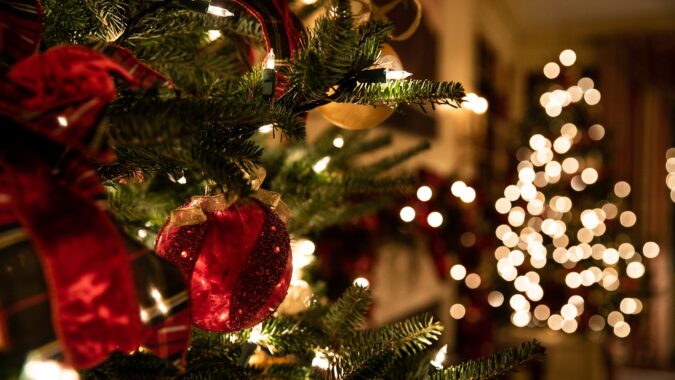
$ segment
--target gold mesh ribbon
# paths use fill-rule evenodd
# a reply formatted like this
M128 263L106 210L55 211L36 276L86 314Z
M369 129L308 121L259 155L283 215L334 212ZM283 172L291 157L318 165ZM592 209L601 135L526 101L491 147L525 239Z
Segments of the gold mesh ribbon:
M213 212L225 210L237 202L238 196L219 193L214 195L198 196L193 196L189 205L172 211L168 227L177 227L204 223L207 219L205 212ZM260 167L250 173L246 173L251 183L251 187L254 192L251 196L269 206L274 211L286 225L290 219L291 212L289 208L281 199L281 195L271 191L260 188L266 176L266 172L264 168Z

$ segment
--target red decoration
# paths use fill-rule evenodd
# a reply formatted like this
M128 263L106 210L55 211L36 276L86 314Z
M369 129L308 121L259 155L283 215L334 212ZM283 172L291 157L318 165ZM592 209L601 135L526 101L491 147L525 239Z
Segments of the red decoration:
M61 344L66 361L79 368L94 366L103 360L113 351L129 352L137 348L143 336L138 303L126 250L115 226L99 203L105 195L88 158L104 161L114 158L102 141L103 131L98 122L104 107L117 97L112 75L122 78L134 86L164 83L159 75L137 61L133 66L127 54L118 54L119 63L102 53L82 47L60 46L39 55L32 55L14 64L0 82L0 116L7 133L0 143L0 196L11 201L0 203L3 226L12 226L26 233L31 246L37 251L48 289L54 329ZM112 52L121 52L118 48L112 47Z
M265 204L255 199L250 198L230 206L221 194L211 197L193 197L192 202L174 212L159 234L156 246L156 253L175 263L182 269L190 284L193 320L197 327L218 332L232 332L253 326L270 316L283 300L287 292L292 272L292 259L288 232L280 217Z

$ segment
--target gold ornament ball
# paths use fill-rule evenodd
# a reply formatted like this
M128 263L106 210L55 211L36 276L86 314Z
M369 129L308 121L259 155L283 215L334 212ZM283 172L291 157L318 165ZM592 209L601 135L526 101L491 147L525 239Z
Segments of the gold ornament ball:
M344 129L351 130L359 130L372 128L382 123L390 117L394 112L392 108L385 106L376 106L332 102L317 108L322 116L327 120L333 124ZM382 50L382 54L377 66L379 68L383 67L395 70L403 70L399 56L389 44L384 44Z

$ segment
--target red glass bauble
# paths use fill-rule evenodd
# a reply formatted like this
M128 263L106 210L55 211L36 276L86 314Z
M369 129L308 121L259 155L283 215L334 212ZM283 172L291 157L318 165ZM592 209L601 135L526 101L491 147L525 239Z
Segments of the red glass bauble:
M194 197L193 201L174 212L159 234L155 252L180 266L190 285L193 322L199 328L221 332L230 332L252 327L270 316L284 299L288 289L292 272L292 258L289 236L285 225L278 215L262 202L249 198L229 206L222 195L210 197Z

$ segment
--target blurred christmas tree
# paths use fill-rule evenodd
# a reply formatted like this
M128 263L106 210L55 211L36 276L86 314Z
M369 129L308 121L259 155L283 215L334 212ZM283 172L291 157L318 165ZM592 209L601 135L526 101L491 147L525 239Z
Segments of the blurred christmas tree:
M506 187L502 196L494 204L495 209L506 217L506 223L499 225L494 232L503 244L494 251L498 275L507 283L487 296L490 306L509 308L511 323L516 326L544 326L569 333L610 329L616 337L625 338L631 333L631 319L643 310L643 299L647 294L644 261L657 256L660 248L655 242L644 242L629 229L637 223L637 216L630 209L629 195L632 187L625 181L616 181L605 168L611 156L603 125L597 123L597 114L592 107L600 102L601 94L590 77L584 76L574 66L576 55L571 49L560 53L560 64L551 61L543 68L544 76L557 82L532 86L534 91L543 90L541 96L533 99L533 110L529 135L524 138L530 145L517 150L517 182Z
M486 359L444 368L442 354L432 360L431 347L443 328L426 315L375 329L365 328L370 292L358 286L348 289L336 303L326 305L302 278L301 268L311 260L312 243L304 237L345 220L374 211L391 195L412 184L408 178L387 174L389 169L425 148L424 143L364 167L353 164L355 157L389 144L388 138L332 130L310 144L303 142L306 112L325 105L324 115L340 116L341 127L355 129L375 126L399 104L459 106L465 92L460 84L405 79L410 75L384 43L392 36L393 26L381 17L354 17L350 1L327 2L327 12L306 35L285 0L234 0L218 3L201 0L137 1L53 1L1 0L0 5L0 116L8 136L0 144L0 213L2 217L0 299L0 343L3 377L77 379L79 369L83 378L237 378L397 378L470 379L496 376L542 354L536 341ZM270 133L290 142L269 146L265 136ZM359 111L359 124L350 123L350 113Z

